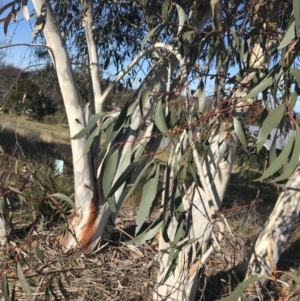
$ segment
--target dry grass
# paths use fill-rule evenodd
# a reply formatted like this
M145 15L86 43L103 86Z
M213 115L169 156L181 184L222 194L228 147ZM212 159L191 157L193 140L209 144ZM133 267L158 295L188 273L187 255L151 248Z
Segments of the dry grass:
M49 300L86 300L129 301L138 300L151 301L156 275L157 265L146 266L157 253L155 241L143 246L138 247L127 244L128 240L134 235L136 214L141 200L142 189L141 185L124 205L116 221L115 231L110 241L104 241L98 251L92 254L82 254L79 250L69 255L62 254L60 247L57 242L63 230L63 219L58 217L48 208L44 208L44 213L48 218L43 227L39 229L38 225L33 221L37 207L33 207L30 198L24 205L16 201L13 213L13 221L16 232L8 246L1 249L0 260L1 274L7 274L11 291L14 286L17 300ZM278 196L278 189L272 184L264 184L259 187L259 183L247 181L235 169L228 187L222 210L229 226L226 230L225 238L222 242L220 251L216 250L209 259L206 266L201 270L197 298L202 300L213 301L233 291L239 280L239 274L235 272L235 267L242 262L255 241L257 235L272 210ZM280 269L297 271L300 263L300 238L299 224L297 224L278 263ZM22 121L20 128L26 136L26 125L30 130L29 140L21 140L21 132L19 139L22 145L30 145L35 153L40 149L49 151L49 143L38 144L38 140L46 140L48 131L41 126L38 133L32 131L33 123L29 121ZM26 295L20 283L16 269L17 261L21 264L24 273L30 284L32 296ZM271 284L263 294L263 300L279 300L278 289ZM61 187L72 186L72 178L66 175L60 178ZM57 144L58 138L53 134L54 147L58 148L58 153L66 147L66 143ZM48 130L59 130L59 126L47 126ZM13 123L8 120L4 123L9 129ZM261 190L259 199L255 200L258 188ZM48 157L53 158L58 154L48 152ZM42 261L37 248L37 244L43 255ZM283 280L291 285L291 279ZM8 149L15 144L13 139ZM70 155L66 153L66 162ZM14 168L13 164L6 168ZM9 133L14 138L13 132ZM254 179L259 176L254 174ZM66 133L69 129L63 129ZM160 159L165 160L162 155ZM62 137L66 137L63 132Z
M49 143L69 144L70 142L69 128L65 125L54 125L46 124L39 122L29 120L24 117L20 116L14 116L5 114L1 114L1 123L2 129L16 130L16 134L24 136L29 136L33 133L39 136L42 141Z

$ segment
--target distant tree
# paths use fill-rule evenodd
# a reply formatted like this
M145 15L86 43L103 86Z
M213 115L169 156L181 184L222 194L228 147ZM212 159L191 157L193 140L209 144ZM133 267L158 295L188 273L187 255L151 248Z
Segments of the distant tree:
M8 98L4 106L4 112L8 113L9 112L14 113L20 115L29 115L35 119L40 120L47 114L53 114L56 109L52 105L50 100L43 94L38 85L35 84L32 80L28 79L19 79L11 91L8 96Z

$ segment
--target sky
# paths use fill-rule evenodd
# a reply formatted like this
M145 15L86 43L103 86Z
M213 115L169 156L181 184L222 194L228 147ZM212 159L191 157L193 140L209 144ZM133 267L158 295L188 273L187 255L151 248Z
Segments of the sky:
M31 44L33 40L32 33L32 29L34 25L31 20L27 21L23 16L21 11L18 16L17 22L11 21L8 27L7 37L5 37L4 32L3 23L0 24L0 43L5 45L6 44L27 43ZM7 56L6 61L22 69L28 66L31 62L34 58L30 55L31 51L30 47L19 46L17 47L11 47L6 50ZM28 3L29 13L33 13L33 7L30 1ZM2 19L11 11L8 9L1 16Z

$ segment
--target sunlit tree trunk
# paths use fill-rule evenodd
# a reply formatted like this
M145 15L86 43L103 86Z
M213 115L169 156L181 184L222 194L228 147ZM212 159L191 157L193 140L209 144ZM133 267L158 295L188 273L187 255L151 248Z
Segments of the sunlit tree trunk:
M230 177L235 155L237 140L232 122L225 121L225 131L231 133L228 141L221 139L224 135L224 127L221 127L221 123L217 123L210 139L210 149L213 156L206 154L200 162L197 151L193 150L194 159L203 189L192 186L185 196L185 209L192 212L190 218L191 227L189 231L188 239L197 239L181 250L177 259L175 268L167 279L172 263L170 259L169 245L160 238L160 248L162 252L160 259L160 266L157 285L154 295L154 300L194 300L196 290L199 271L213 249L218 247L218 240L215 234L216 217L220 209ZM252 80L260 69L265 70L269 67L271 50L274 42L267 40L266 45L261 45L257 39L252 37L250 45L250 69L255 70L250 73L237 85L231 98L233 100L232 115L243 116L256 100L246 99L241 103L239 99L247 94L253 85ZM216 55L216 64L217 68L215 84L214 106L216 113L231 104L224 102L225 74L227 74L227 66L225 62L226 50L223 37L216 35L221 40ZM261 15L264 15L264 22L269 22L274 20L276 12L272 3L257 14L260 7L253 4L252 8L256 14L253 18L253 26L261 26ZM222 2L218 0L212 0L211 4L213 27L216 32L222 29ZM178 224L174 221L168 228L169 237L174 238ZM219 234L221 240L224 227L221 218L218 222ZM226 148L226 156L221 152L222 147ZM196 252L200 247L201 253L200 257ZM264 9L272 9L267 14ZM213 244L209 243L213 236ZM225 157L219 161L219 156ZM214 162L220 162L218 166Z
M298 167L286 185L286 190L281 193L272 212L260 233L255 243L250 259L249 263L248 276L253 275L266 276L260 280L262 284L266 283L271 275L272 271L276 269L276 265L284 247L286 241L294 226L300 211L300 193L299 189L300 185L300 167Z
M42 13L42 7L47 9L45 24L43 31L50 55L57 73L58 79L62 94L67 115L71 138L86 126L84 112L83 110L74 76L64 42L60 34L58 24L51 7L47 3L42 0L32 0L38 16ZM96 227L98 212L97 193L94 188L95 184L91 167L91 162L89 154L83 155L84 150L86 143L86 136L81 139L71 140L71 144L73 160L74 174L75 202L77 210L73 222L69 225L74 231L81 228L80 235L77 236L75 241L70 241L69 248L74 247L79 243L80 247L84 250L90 245L93 238L93 234L90 230Z

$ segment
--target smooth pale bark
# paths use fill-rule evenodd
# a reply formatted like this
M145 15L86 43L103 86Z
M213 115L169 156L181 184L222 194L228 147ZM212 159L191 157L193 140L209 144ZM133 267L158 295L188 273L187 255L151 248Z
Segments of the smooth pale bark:
M74 238L74 240L68 240L64 242L68 249L76 247L78 242L83 251L91 242L92 238L91 231L96 225L96 221L98 214L97 195L94 189L94 181L91 168L91 163L89 154L82 156L86 143L86 138L71 140L71 144L73 159L74 173L75 195L76 215L69 226L72 232L77 232L76 229L80 229L80 235ZM33 4L38 15L40 14L42 6L45 5L47 10L45 25L43 31L47 45L51 50L49 51L56 69L59 83L67 115L71 137L76 134L85 127L85 118L83 109L81 104L77 87L67 52L65 48L64 42L60 34L58 24L51 7L44 0L33 0Z
M72 249L76 244L77 238L82 236L82 231L89 229L90 242L82 248L80 240L78 242L83 250L87 252L95 249L101 239L109 238L113 230L115 218L125 199L129 188L124 184L115 192L114 196L116 203L116 212L112 212L107 202L103 203L104 197L100 195L95 199L95 203L97 206L97 211L95 211L95 217L93 211L88 212L87 214L94 217L93 227L89 228L90 224L78 224L82 227L72 227L73 230L68 232L63 239L63 246L65 251ZM110 144L109 148L114 146L115 143L121 143L124 145L118 148L119 156L116 170L112 185L113 185L122 173L131 162L131 155L134 149L134 143L132 143L136 138L140 129L141 122L145 122L146 118L152 114L155 106L155 101L156 97L151 97L145 105L143 109L143 119L141 117L139 105L131 118L132 121L129 127L125 130L123 135L120 136L118 141L114 141ZM182 81L186 84L187 72L186 74L185 62L177 50L171 46L163 43L157 43L144 50L123 70L103 93L98 101L103 102L109 93L120 80L137 64L140 59L155 49L163 48L171 53L180 65L182 72ZM156 82L156 86L151 88L156 92L155 88L162 90L165 82L161 80ZM152 145L151 150L155 152L159 148L159 143L155 142L155 150ZM99 175L102 168L102 164L101 162L96 175L97 179ZM75 226L77 222L77 217L75 220ZM102 181L100 178L96 181ZM72 220L72 226L74 223Z
M158 274L157 284L154 294L154 300L186 300L193 301L196 293L199 271L216 245L208 246L211 238L213 227L218 220L213 217L219 208L215 201L213 182L203 186L205 190L193 184L188 190L183 199L184 209L190 213L190 221L191 225L189 230L188 239L197 239L196 241L188 245L181 250L178 257L175 269L169 278L165 279L170 265L168 262L169 256L168 250L162 251L167 248L168 244L161 245L162 255L160 258L160 266ZM218 198L222 200L231 174L231 170L235 153L236 142L233 138L231 142L226 142L228 149L228 157L219 164L217 174L222 174L222 182L220 177L216 176L218 184ZM218 133L213 137L211 147L217 159L219 152L219 135ZM171 240L174 238L177 227L177 223L173 220L168 229L168 234ZM200 262L196 255L196 244L202 250L201 257ZM199 175L202 179L202 183L205 183L205 179L207 175L200 171ZM198 163L198 168L202 169L201 163L198 159Z
M286 190L281 193L272 212L260 233L256 241L250 258L248 275L270 276L278 261L279 257L283 250L286 241L294 226L300 211L300 166L298 166L296 170L289 180L286 185ZM259 281L264 285L268 280L266 277Z
M7 245L8 240L8 236L11 230L9 224L7 220L7 203L5 197L1 197L0 200L0 246L4 246Z
M115 218L125 199L129 188L122 185L115 194L117 212L112 212L107 203L103 203L104 198L99 195L98 200L97 216L94 217L93 227L89 231L89 235L93 237L85 248L85 251L91 251L95 249L99 241L104 238L109 238L113 230ZM109 94L123 77L126 74L135 66L142 57L151 52L156 48L164 48L168 50L173 49L171 45L159 44L151 46L140 53L116 78L102 94L99 98L95 99L95 112L99 112L99 109ZM139 133L141 123L145 121L147 117L153 112L155 105L155 97L151 97L145 107L143 114L144 117L142 121L138 108L132 118L133 121L130 126L119 139L119 141L114 141L114 143L129 141L134 141ZM150 88L154 93L164 91L166 85L167 77L166 69L163 62L162 64L153 68L151 75L147 77L140 89L140 90ZM73 227L74 231L68 232L63 243L65 251L70 250L76 243L81 234L83 227ZM129 153L133 151L133 143L126 143L120 149L120 157L114 183L127 165L122 161ZM95 63L95 48L91 39L91 33L87 32L87 27L86 30L87 43L89 51L90 61ZM180 63L181 66L184 62L183 58L178 58L177 51L172 51L170 57L173 71ZM209 15L209 10L205 9L196 13L197 16L204 16L199 23L204 25ZM159 139L153 143L152 139L150 139L147 146L149 151L155 152L159 146ZM92 25L92 18L88 18L91 11L89 6L87 13L86 25L91 29ZM186 78L186 70L181 76L181 78ZM91 76L92 80L96 78L91 71ZM137 172L142 169L143 163L137 170ZM83 5L90 5L88 0ZM101 163L98 171L98 175L102 165ZM94 214L93 211L87 214ZM185 68L180 69L185 71ZM85 227L90 227L90 224ZM132 176L135 178L136 174Z
M197 236L190 235L190 238L206 237L206 239L200 240L203 254L207 254L212 249L208 245L212 232L212 228L208 227L208 219L220 209L230 177L235 155L235 151L237 140L233 131L229 149L227 148L228 156L226 160L221 160L219 165L216 169L214 162L217 162L222 146L219 138L222 133L217 129L210 141L210 145L213 155L213 159L209 156L204 156L202 162L196 162L199 161L197 152L193 151L194 159L201 182L204 188L200 193L202 199L205 203L197 202L197 198L190 200L195 206L192 207L193 216L195 211L199 210L205 213L206 222L199 217L193 219L195 229L198 230ZM161 258L160 269L158 277L158 283L154 297L155 300L193 300L195 295L199 270L202 264L196 258L192 258L193 266L188 266L187 261L190 247L180 252L178 259L178 263L172 275L165 282L164 279L170 265L168 262L168 254L164 253ZM233 113L238 115L246 113L255 100L251 99L247 99L240 103L239 98L245 96L251 88L253 80L259 69L263 69L268 68L270 60L273 44L272 40L266 39L266 45L262 46L258 40L252 37L250 45L250 66L254 71L246 75L240 83L238 84L232 97L235 101L233 103ZM217 53L217 75L215 85L215 97L214 104L217 110L223 108L218 106L224 101L223 95L225 84L225 79L223 75L227 75L227 63L224 64L224 59L226 52L224 41ZM266 22L272 21L276 14L276 9L274 9L274 3L269 4L267 8L272 10L263 17L264 12L260 11L260 6L253 2L252 8L255 13L252 24L259 26L263 19ZM213 27L216 31L220 29L222 25L221 14L221 1L213 0L211 2L213 18ZM177 224L170 225L170 232L175 231ZM187 267L193 273L187 273ZM162 244L162 250L166 247ZM204 260L208 257L204 255Z

